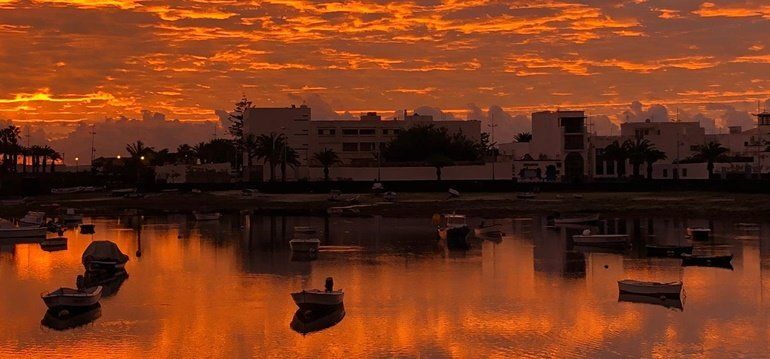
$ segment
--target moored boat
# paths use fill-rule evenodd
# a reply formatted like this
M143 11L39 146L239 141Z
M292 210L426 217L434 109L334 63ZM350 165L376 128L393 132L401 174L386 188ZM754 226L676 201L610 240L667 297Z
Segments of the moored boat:
M41 249L48 251L62 250L67 248L68 239L65 237L58 236L60 237L45 238L40 244Z
M570 217L559 217L553 219L553 223L557 225L568 224L580 224L597 222L599 219L599 214L592 214L588 215L581 215Z
M294 226L294 238L289 242L292 252L305 252L316 253L320 245L320 240L318 237L318 231L314 227L306 226Z
M76 213L75 209L73 208L67 208L64 214L61 215L61 220L65 222L78 222L82 221L83 217L83 215L79 213Z
M595 246L624 246L628 244L629 235L625 234L591 234L589 230L585 230L582 235L574 235L572 238L574 245Z
M708 228L696 227L688 227L687 230L687 235L691 237L694 240L704 241L708 240L711 232L712 231Z
M98 270L111 271L118 270L124 268L125 264L128 260L128 256L122 253L117 245L110 241L94 241L86 248L82 256L82 262L87 271L100 271Z
M301 309L308 310L314 310L326 308L343 304L344 296L342 289L336 290L333 289L333 280L330 276L326 281L324 290L313 289L309 290L304 290L297 292L291 293L292 298L297 306Z
M95 225L93 224L80 224L79 229L80 227L80 233L83 234L94 234L95 232Z
M56 290L46 293L41 294L41 296L48 308L71 307L88 307L97 304L101 298L102 288L101 286L97 286L81 290L70 288L62 287Z
M492 236L498 236L502 234L502 224L496 224L486 225L483 223L478 227L474 227L474 234L481 237Z
M212 221L219 220L221 216L222 215L218 212L206 212L208 213L200 212L195 212L194 210L193 214L196 220L199 221Z
M470 228L468 227L465 215L453 214L447 214L438 216L438 225L437 232L439 239L446 241L446 244L449 249L455 249L466 250L470 248L467 238L470 233Z
M625 280L618 281L618 285L620 293L629 293L633 294L657 296L674 297L680 296L683 285L681 281L664 283L658 282L650 282L627 279Z
M37 211L29 211L26 215L19 220L19 227L41 227L45 225L45 213Z
M692 253L693 247L692 245L683 245L685 246L677 245L655 244L649 244L645 246L648 256L655 256L679 257L683 254L688 253Z
M732 254L715 255L695 254L682 254L682 264L686 266L688 265L699 266L732 267L731 262L733 258Z
M6 220L0 219L0 239L29 238L40 238L45 237L47 232L47 228L42 226L16 226L11 222Z

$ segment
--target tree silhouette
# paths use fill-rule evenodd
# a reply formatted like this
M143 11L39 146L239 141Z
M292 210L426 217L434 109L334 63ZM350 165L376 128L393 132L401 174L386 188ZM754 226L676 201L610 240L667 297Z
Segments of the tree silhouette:
M316 161L318 161L323 168L324 176L324 181L329 181L329 167L342 162L336 152L333 149L325 148L324 149L314 154L313 157Z
M514 138L515 142L519 142L526 143L531 142L532 138L532 134L529 132L521 132L514 136Z
M710 179L712 177L714 168L714 162L720 158L726 153L730 150L724 147L720 143L715 141L711 141L703 145L699 145L697 148L697 154L694 156L699 159L707 162L707 170Z

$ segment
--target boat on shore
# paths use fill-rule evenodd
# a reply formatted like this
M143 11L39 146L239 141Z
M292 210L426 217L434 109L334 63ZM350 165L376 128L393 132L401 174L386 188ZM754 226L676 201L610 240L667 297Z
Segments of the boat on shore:
M687 234L691 239L701 241L706 241L710 238L711 229L707 228L697 227L688 227L687 230Z
M65 308L88 307L92 306L98 303L101 298L102 288L101 286L97 286L81 290L70 288L62 287L56 290L46 293L41 294L41 297L49 309L50 308Z
M573 244L585 246L623 246L628 245L629 235L625 234L592 234L590 230L586 230L580 235L574 235L572 238Z
M196 220L199 221L213 221L218 220L221 218L221 214L218 212L200 212L194 211L193 214Z
M314 227L306 226L295 226L293 239L289 240L290 247L292 252L298 252L317 253L320 245L320 240L318 237L318 231Z
M681 254L682 261L682 265L689 266L704 266L723 267L727 267L732 268L731 262L733 258L732 254L715 255L693 254Z
M555 225L574 224L580 224L593 223L599 221L599 214L592 214L588 215L581 215L569 217L557 217L552 220Z
M645 246L648 256L671 257L679 257L683 254L691 254L693 249L693 245L687 245L683 246L679 245L655 244L649 244Z
M674 297L679 297L682 291L683 283L679 281L675 282L668 282L664 283L658 282L650 282L627 279L618 281L618 285L620 293L628 293L632 294L653 296Z
M291 293L291 296L296 305L301 309L306 310L315 310L342 305L344 298L344 293L342 289L336 290L333 289L333 280L330 276L326 281L324 290L315 289L307 290Z
M470 245L467 238L471 231L467 224L467 220L465 215L453 214L446 214L442 215L434 216L434 222L438 222L437 227L437 233L440 240L446 241L446 244L449 249L453 249L466 250L470 248Z

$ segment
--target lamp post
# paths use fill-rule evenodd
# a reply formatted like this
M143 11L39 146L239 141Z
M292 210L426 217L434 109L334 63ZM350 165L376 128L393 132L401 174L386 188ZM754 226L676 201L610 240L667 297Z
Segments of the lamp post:
M79 157L75 157L76 167L76 173L79 172Z

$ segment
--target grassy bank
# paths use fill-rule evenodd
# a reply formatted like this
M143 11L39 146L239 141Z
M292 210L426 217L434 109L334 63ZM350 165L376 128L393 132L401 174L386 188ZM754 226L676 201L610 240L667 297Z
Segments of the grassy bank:
M461 198L449 199L445 193L402 193L396 203L386 203L379 197L369 194L359 194L358 215L379 215L395 217L418 216L428 216L434 213L454 211L475 216L490 217L505 217L526 214L544 214L556 211L561 213L596 212L606 215L693 217L712 218L737 217L756 220L764 218L766 213L770 213L770 195L715 192L592 192L579 194L579 198L575 198L574 193L542 193L532 200L517 199L515 193L466 193ZM126 209L138 209L148 214L161 213L188 213L194 211L218 211L227 213L247 210L261 214L300 215L325 215L329 207L346 206L350 203L332 202L327 200L328 194L266 194L249 197L242 196L240 191L217 191L202 193L167 192L147 194L144 198L130 199L112 197L107 193L97 193L41 196L29 198L25 204L0 207L0 216L18 216L29 210L45 210L51 212L58 207L68 207L77 208L89 215L112 215L121 213Z

